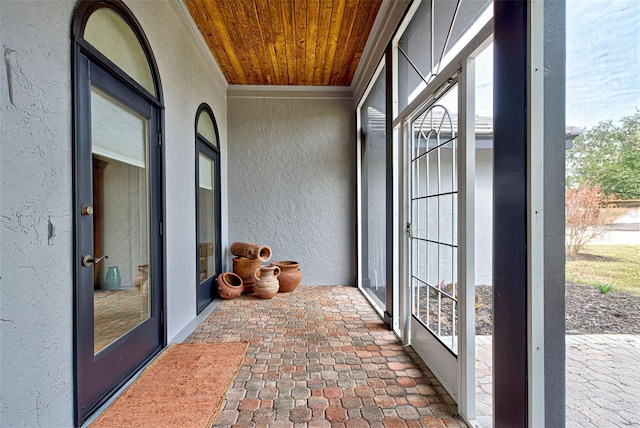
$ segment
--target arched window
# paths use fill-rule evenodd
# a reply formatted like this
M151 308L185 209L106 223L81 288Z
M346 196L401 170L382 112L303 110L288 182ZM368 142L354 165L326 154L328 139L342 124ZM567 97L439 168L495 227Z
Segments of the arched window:
M217 126L212 111L208 105L202 104L199 108L196 115L196 197L197 259L197 312L199 313L213 300L213 282L216 276L221 272L220 209L220 156Z
M78 426L165 345L162 310L164 303L163 293L162 194L162 90L156 64L148 42L139 24L127 7L120 1L80 1L76 9L73 23L74 153L74 286L75 290L74 319L74 355L76 371L76 421Z

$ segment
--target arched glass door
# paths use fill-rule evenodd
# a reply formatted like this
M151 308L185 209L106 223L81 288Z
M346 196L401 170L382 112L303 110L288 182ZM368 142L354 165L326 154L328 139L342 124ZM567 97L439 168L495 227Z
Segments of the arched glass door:
M212 111L208 106L203 104L198 111L196 122L196 142L197 146L196 173L196 206L197 219L196 223L197 233L197 278L196 282L197 306L197 313L201 312L212 300L214 295L214 280L221 271L220 214L220 194L219 149L218 134Z
M80 424L164 346L162 277L162 205L159 82L148 46L136 21L121 2L81 2L77 8L74 26L75 97L74 102L74 169L75 315L74 319L76 376L76 424Z

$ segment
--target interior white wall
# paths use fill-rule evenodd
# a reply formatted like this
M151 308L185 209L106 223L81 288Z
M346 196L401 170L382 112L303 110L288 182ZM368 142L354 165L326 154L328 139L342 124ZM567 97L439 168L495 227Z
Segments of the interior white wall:
M318 100L230 98L228 118L229 134L229 242L238 241L269 245L273 252L273 260L299 260L303 276L302 285L354 285L356 264L355 255L355 181L354 114L349 100Z
M6 66L0 67L0 93L2 100L2 135L0 149L1 212L0 245L0 426L73 427L73 283L72 198L71 23L76 1L3 1L0 11L2 49ZM223 248L227 248L227 187L225 178L227 169L227 122L226 82L217 73L178 5L173 2L148 2L126 1L147 35L158 65L165 102L166 205L165 234L167 253L167 324L169 340L194 319L196 307L195 166L195 114L200 103L207 102L214 112L221 139L222 210ZM54 236L49 240L50 227Z

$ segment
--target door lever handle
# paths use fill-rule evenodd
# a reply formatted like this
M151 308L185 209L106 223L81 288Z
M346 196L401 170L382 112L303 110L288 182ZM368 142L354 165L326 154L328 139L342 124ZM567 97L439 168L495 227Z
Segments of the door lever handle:
M89 267L93 264L96 264L100 262L104 259L108 259L108 256L103 256L96 259L91 255L84 255L82 259L82 263L85 267Z

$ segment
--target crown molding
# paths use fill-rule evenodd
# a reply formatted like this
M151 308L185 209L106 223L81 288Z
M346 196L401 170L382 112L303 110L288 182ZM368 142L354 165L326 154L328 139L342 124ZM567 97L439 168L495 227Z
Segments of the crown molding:
M371 77L374 73L384 53L389 42L394 35L398 26L401 22L413 0L384 0L379 11L364 49L363 54L356 70L351 86L352 92L354 96L354 102L357 104L364 93Z
M353 96L352 89L348 86L299 86L277 85L237 85L233 84L227 86L227 98L263 98L286 99L345 99L352 100Z
M197 25L191 16L188 9L182 0L175 0L171 3L181 12L180 14L184 20L185 25L186 25L192 38L201 49L204 54L210 61L217 79L226 89L229 85L226 78L222 72L209 47L206 41L203 37Z

